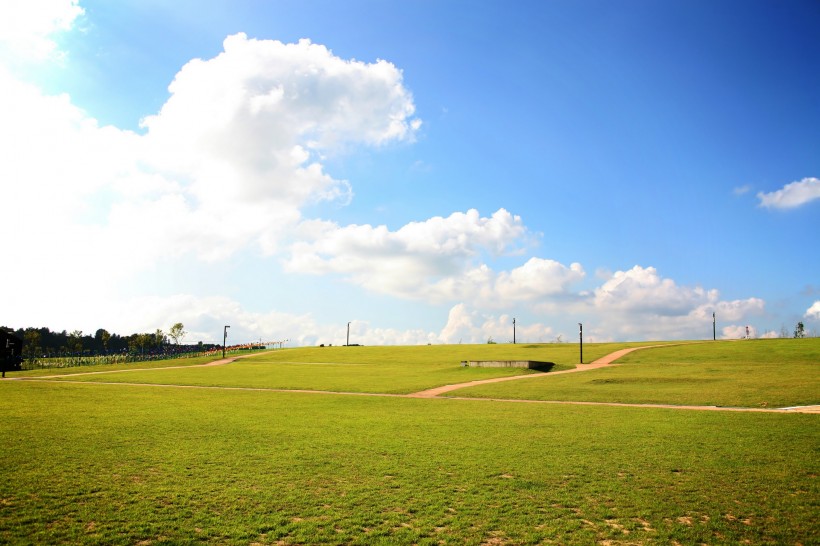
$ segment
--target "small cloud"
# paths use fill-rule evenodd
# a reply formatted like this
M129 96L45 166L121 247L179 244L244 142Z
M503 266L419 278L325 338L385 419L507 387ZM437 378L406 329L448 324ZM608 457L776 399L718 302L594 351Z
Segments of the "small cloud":
M811 307L807 310L804 316L809 319L820 320L820 300L813 302Z
M738 187L733 188L733 194L736 196L741 196L749 192L752 188L749 184Z
M786 209L795 208L806 204L816 199L820 199L820 179L812 177L797 182L793 182L776 191L767 193L760 192L756 195L760 200L760 206L765 208Z
M416 160L411 166L411 171L415 173L428 173L432 171L432 165L422 160Z
M752 326L742 325L731 325L722 328L722 339L744 339L757 338L758 336L756 328Z

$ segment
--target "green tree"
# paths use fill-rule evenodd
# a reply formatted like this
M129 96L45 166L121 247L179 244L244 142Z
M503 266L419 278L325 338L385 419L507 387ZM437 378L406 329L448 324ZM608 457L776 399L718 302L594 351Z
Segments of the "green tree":
M95 340L97 343L97 345L102 347L104 353L108 353L108 348L109 342L111 338L111 334L107 330L103 329L98 329L95 334Z
M153 336L152 345L160 350L167 344L167 337L161 329L157 329Z
M179 345L181 341L187 333L184 329L184 325L180 322L178 322L171 327L168 333L168 336L173 339L175 344Z
M129 339L128 344L130 352L144 354L146 349L151 343L153 339L153 334L147 334L143 333L141 334L133 334Z
M67 344L68 351L72 353L82 353L83 349L82 335L82 331L76 330L71 332L68 339Z
M802 321L797 323L794 333L794 338L805 338L805 334L804 325Z
M27 328L24 333L23 337L24 341L22 356L30 361L34 361L38 355L42 353L41 342L41 335L39 330L35 328Z

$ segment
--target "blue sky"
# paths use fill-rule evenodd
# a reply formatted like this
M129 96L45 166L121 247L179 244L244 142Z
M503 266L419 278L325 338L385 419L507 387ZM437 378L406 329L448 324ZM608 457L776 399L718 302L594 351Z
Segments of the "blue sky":
M0 217L16 267L3 269L3 279L16 288L4 303L0 323L92 332L101 327L124 334L185 323L189 341L217 341L226 323L235 341L290 339L289 345L343 343L351 321L351 342L371 344L510 342L515 317L519 342L575 341L580 321L589 341L708 338L716 312L720 337L779 335L802 320L811 333L820 330L820 259L815 249L820 226L820 47L820 6L814 1L621 2L573 1L521 2L196 2L11 1L0 25L1 181L12 211Z

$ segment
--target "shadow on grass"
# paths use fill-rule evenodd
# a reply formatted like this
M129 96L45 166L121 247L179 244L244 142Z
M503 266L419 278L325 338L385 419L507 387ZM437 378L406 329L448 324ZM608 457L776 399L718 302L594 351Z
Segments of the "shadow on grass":
M531 361L531 367L530 369L545 373L550 371L554 368L556 364L552 362Z

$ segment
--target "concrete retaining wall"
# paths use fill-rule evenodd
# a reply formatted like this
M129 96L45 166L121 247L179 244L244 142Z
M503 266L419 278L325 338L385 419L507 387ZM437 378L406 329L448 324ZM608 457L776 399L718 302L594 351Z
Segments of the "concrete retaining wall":
M546 362L522 360L518 360L514 361L462 361L462 366L477 367L481 367L502 368L506 367L536 369L542 368L551 364Z

